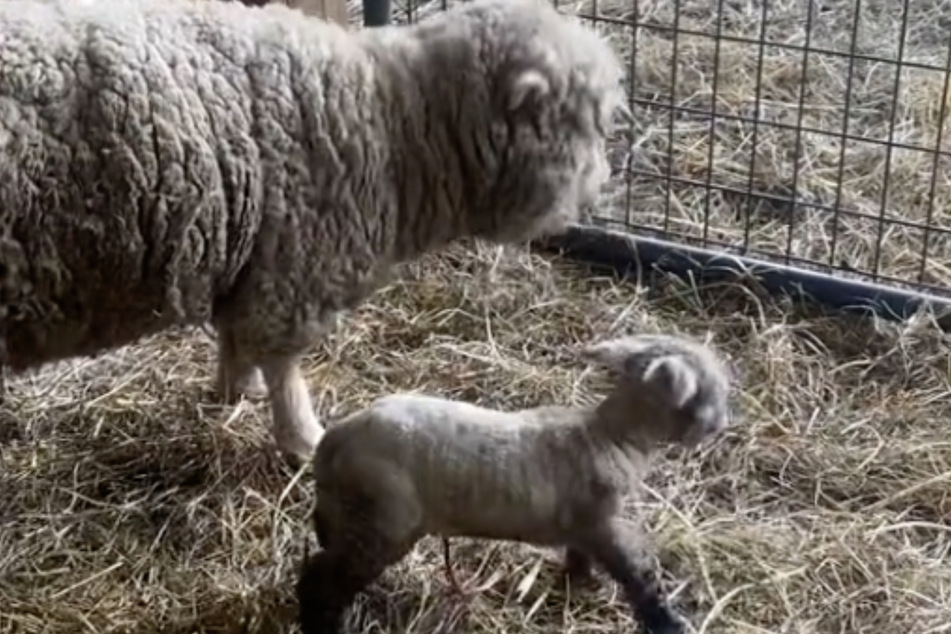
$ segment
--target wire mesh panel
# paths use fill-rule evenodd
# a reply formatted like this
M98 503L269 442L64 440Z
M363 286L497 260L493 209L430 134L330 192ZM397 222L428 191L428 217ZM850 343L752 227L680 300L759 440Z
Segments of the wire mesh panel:
M951 290L951 150L945 142L951 56L951 5L939 0L562 0L552 0L563 12L580 14L609 37L628 68L627 83L636 122L611 142L614 176L593 223L804 267L946 294ZM450 4L447 0L432 0L428 3L394 2L393 22L415 21Z

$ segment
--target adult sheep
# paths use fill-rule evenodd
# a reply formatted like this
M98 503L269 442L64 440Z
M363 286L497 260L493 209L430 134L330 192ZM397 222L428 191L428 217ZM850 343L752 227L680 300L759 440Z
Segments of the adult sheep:
M299 357L329 328L335 315L356 306L384 281L394 266L466 237L510 244L561 230L592 202L609 173L603 146L615 113L624 112L620 65L606 41L541 0L475 0L415 25L352 32L278 4L250 8L239 3L180 0L123 0L84 4L68 0L0 2L0 361L16 373L55 360L96 354L177 325L214 323L219 337L218 389L229 403L260 369L269 394L276 444L290 458L309 459L322 433L299 368Z

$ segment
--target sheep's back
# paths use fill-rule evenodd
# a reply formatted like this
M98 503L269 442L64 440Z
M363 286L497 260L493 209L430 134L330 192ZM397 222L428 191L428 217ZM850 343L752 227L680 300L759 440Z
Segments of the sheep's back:
M249 255L260 219L261 166L255 126L263 118L254 95L268 89L268 57L257 52L250 28L223 12L215 22L188 2L164 9L157 3L138 1L88 5L10 0L0 3L0 263L0 325L4 326L8 361L14 369L117 345L177 323L198 323L210 318L216 297L228 291Z

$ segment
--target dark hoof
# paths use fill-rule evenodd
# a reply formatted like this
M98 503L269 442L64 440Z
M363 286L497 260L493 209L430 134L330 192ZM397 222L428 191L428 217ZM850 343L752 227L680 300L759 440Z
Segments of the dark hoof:
M660 606L651 609L643 610L639 620L646 634L684 634L686 630L684 622L669 608Z
M296 592L298 603L298 623L303 634L339 634L342 629L342 623L345 610L335 593L334 580L327 572L326 559L318 554L303 566L302 573L296 587Z

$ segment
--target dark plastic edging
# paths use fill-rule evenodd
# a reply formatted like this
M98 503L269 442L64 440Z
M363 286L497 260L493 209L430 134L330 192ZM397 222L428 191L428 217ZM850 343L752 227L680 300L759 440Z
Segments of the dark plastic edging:
M683 244L601 228L575 225L564 234L537 241L534 246L542 250L558 252L570 258L612 269L622 276L636 275L638 270L658 270L682 276L689 275L702 282L735 281L739 278L755 278L770 294L785 294L840 311L874 313L891 320L904 320L926 306L938 316L939 327L951 333L951 299L929 294L845 278L748 257L710 251Z

